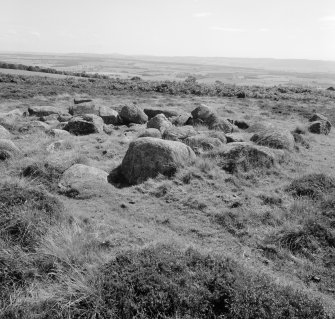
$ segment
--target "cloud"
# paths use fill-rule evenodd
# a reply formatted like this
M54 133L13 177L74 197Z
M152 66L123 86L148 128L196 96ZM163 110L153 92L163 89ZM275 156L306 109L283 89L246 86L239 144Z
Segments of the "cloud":
M200 13L195 13L194 12L193 17L198 18L202 18L211 16L213 14L210 12L198 12Z
M331 16L325 16L320 18L319 21L326 22L335 22L335 15Z
M257 31L262 32L268 32L271 30L268 28L261 28Z
M211 30L227 32L246 32L246 29L240 28L223 27L215 26L213 26L209 28Z
M41 34L39 32L35 31L31 31L30 34L35 37L39 37L37 38L41 37Z

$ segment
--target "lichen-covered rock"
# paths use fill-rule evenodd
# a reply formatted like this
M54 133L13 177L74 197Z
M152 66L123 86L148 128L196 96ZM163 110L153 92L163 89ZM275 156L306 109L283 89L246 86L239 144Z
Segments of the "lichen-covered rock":
M127 124L132 123L143 124L147 122L148 121L148 117L140 107L134 104L130 104L128 105L124 105L121 110L120 112L120 116L124 123Z
M328 118L323 115L316 113L308 120L310 121L311 123L308 128L308 129L311 133L328 135L330 132L332 126Z
M10 133L7 129L0 125L0 139L6 139L10 138L11 134Z
M108 185L107 176L108 178L108 173L100 169L93 167L81 164L75 164L65 171L62 176L59 186L62 192L71 197L86 198L94 196L98 196L101 191L105 190Z
M4 160L12 158L21 153L19 149L11 140L5 139L0 139L0 160Z
M158 129L154 128L147 128L138 135L139 139L141 137L149 137L158 138L162 138L162 134L161 133Z
M59 114L59 110L56 108L52 106L32 106L28 108L29 115L32 116L39 116L37 117L49 116L53 114Z
M194 126L180 126L182 127L171 126L164 131L163 135L163 139L175 141L182 141L188 137L193 136L198 134L196 130L192 127Z
M149 120L147 124L147 128L153 128L158 129L161 133L165 133L164 132L167 128L172 127L172 123L166 118L164 114L158 114Z
M268 148L261 146L251 144L247 143L229 143L219 150L215 150L210 152L207 156L214 157L218 160L218 165L223 169L227 171L232 173L240 171L248 171L252 169L267 169L273 167L279 161L277 160L284 156L283 151L277 150L272 150Z
M130 184L137 184L142 182L149 178L154 178L159 174L171 176L176 172L177 168L188 164L194 161L196 157L195 154L190 147L180 142L170 141L148 137L145 137L137 139L131 143L123 160L121 166L121 170L122 174L128 182Z
M282 129L272 128L274 129L269 129L258 132L253 135L250 140L256 144L259 145L265 146L276 149L282 149L293 150L294 146L294 138L290 131Z
M67 124L64 128L66 130L75 135L85 135L97 133L102 133L104 124L102 118L96 115L92 114L85 114L87 115L77 116L72 118Z

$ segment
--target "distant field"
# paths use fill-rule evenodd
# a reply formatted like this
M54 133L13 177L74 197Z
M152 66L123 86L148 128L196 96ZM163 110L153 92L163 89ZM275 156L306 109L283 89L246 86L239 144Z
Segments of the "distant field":
M191 75L196 77L198 82L205 83L219 81L229 84L270 86L277 85L304 85L323 88L335 85L335 62L327 61L289 60L261 59L206 58L188 57L161 57L139 56L107 55L88 55L84 54L68 55L14 54L0 54L0 61L12 63L51 68L62 71L96 73L108 75L112 77L125 79L138 76L145 80L162 80L181 81Z
M0 68L0 73L9 74L34 76L41 76L55 78L65 78L69 76L64 75L47 73L39 72L27 71L23 70L7 69Z

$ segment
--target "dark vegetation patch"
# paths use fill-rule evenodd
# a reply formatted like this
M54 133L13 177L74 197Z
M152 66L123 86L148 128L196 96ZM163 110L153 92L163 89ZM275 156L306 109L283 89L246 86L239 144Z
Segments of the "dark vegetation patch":
M335 190L335 178L324 174L313 173L308 175L303 176L292 181L290 185L287 187L287 191L288 191L294 196L298 197L305 196L310 198L315 199L322 197L326 193Z

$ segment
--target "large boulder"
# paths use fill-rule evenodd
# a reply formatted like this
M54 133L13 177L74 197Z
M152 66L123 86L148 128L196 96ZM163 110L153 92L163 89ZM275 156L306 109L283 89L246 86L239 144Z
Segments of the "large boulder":
M104 124L102 118L96 115L92 114L85 114L87 115L77 116L73 117L67 124L64 128L66 130L75 135L86 135L96 133L102 133L103 131Z
M206 151L211 150L217 149L224 145L224 143L222 143L220 139L213 137L208 136L204 134L200 134L198 135L192 136L185 139L184 142L187 145L191 147L193 151L198 152Z
M64 172L60 181L59 186L62 192L71 197L84 198L88 198L94 196L99 196L100 192L105 190L108 185L107 176L108 178L108 173L100 169L93 167L81 164L75 164L68 169Z
M10 140L6 139L0 139L0 160L4 160L12 158L18 154L20 153L20 151L18 147Z
M137 184L142 182L149 178L153 178L160 174L170 176L176 172L177 168L189 164L195 160L196 156L190 147L180 142L170 141L148 137L144 137L137 139L131 143L123 160L121 166L121 172L129 184Z
M293 150L294 146L295 143L294 138L290 131L282 129L274 128L273 129L269 129L258 132L253 135L250 140L256 144L259 145L265 146L276 149L282 149Z
M216 158L218 162L218 166L227 171L231 173L242 171L248 171L252 169L267 169L273 167L277 162L277 160L284 156L283 151L277 150L272 150L266 147L264 147L247 143L229 143L223 148L219 150L215 150L209 153L208 156Z
M198 134L196 130L192 127L194 126L180 126L182 127L171 126L165 130L163 134L163 138L167 140L178 141L182 141L187 138Z
M147 124L147 128L153 128L158 129L161 133L165 133L164 132L167 128L172 127L172 123L166 118L164 114L157 114L157 115L150 119Z
M111 124L115 125L117 124L121 124L122 121L121 120L117 111L108 107L104 106L100 106L99 111L99 116L103 119L104 123L108 125Z
M124 123L127 124L131 123L142 124L146 123L148 121L148 117L140 107L134 104L129 104L123 106L120 112L120 116Z
M48 116L54 114L59 114L59 110L52 106L32 106L28 108L29 115L32 116L36 116L41 117Z
M330 132L332 126L328 118L323 115L316 113L308 120L310 121L311 123L308 128L308 129L311 133L328 135Z
M11 134L10 133L7 129L0 125L0 139L6 139L10 138Z
M148 128L143 131L139 133L138 137L149 137L158 138L162 138L162 134L161 133L158 129L154 128Z
M87 101L89 102L84 102L76 104L73 105L69 107L69 114L75 116L89 114L99 115L99 107L95 105L96 104L92 101Z

